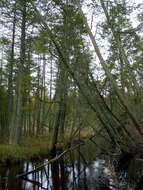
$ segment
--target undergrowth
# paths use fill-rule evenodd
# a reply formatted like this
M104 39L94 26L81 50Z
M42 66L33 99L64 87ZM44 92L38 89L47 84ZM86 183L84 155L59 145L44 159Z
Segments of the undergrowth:
M8 139L2 142L1 140L0 144L0 163L3 164L10 164L17 163L21 162L25 160L36 160L41 159L48 156L49 154L50 135L48 136L30 137L22 137L19 144L14 145L10 145L8 144L9 140ZM68 147L70 139L69 140L69 135L67 132L62 140L59 136L59 138L56 146L57 150L62 151ZM77 133L76 135L74 135L71 143L79 143L78 141L79 137ZM86 131L80 134L81 139L83 139L89 135Z
M2 164L13 163L17 163L26 160L39 159L43 157L48 155L49 151L49 138L47 137L25 137L27 138L22 138L19 144L20 145L9 145L5 143L1 144L0 145L0 161Z

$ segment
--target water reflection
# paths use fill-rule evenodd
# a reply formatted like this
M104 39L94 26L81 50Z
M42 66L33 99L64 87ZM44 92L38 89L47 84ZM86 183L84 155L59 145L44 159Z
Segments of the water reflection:
M93 152L91 156L85 154L85 150L79 149L72 153L71 152L57 161L42 168L40 171L32 173L21 179L15 179L14 175L15 176L20 173L22 173L33 170L37 165L37 163L27 162L18 166L11 167L7 168L1 167L0 170L0 190L41 190L45 189L50 190L110 190L139 190L143 189L143 177L141 177L143 174L143 162L138 160L134 160L129 169L128 173L120 171L121 172L116 173L113 165L109 162L102 159L95 159Z

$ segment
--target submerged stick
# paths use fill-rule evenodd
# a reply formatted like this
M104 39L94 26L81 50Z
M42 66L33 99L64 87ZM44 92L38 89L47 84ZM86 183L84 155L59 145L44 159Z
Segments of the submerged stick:
M41 185L43 184L37 181L31 180L27 178L24 178L25 181L29 181L27 182L34 184L32 185L36 185L42 189L48 190L46 189L48 188L46 188Z
M28 175L37 171L43 167L56 161L59 159L68 152L73 150L80 146L86 144L82 142L82 143L79 144L71 147L66 150L57 156L52 159L48 161L43 164L40 165L34 169L30 171L17 175L16 174L16 178L24 177L24 176Z

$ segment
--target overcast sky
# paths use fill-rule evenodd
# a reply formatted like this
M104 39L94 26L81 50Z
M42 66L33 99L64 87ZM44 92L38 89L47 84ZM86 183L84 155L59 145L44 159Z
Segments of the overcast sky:
M93 19L93 23L92 28L93 34L97 33L95 31L97 30L97 26L96 24L105 17L103 16L105 15L101 15L96 17L94 15ZM92 10L88 7L83 7L84 14L85 12L88 19L89 25L90 26L91 26ZM136 10L131 14L130 18L132 22L134 27L136 27L139 23L136 18L137 16L137 10ZM1 25L0 28L0 37L5 36L7 37L7 33L6 35L7 31L9 34L9 31L5 29L5 27ZM104 42L102 39L102 41L99 45L101 49L104 43L104 47L102 52L104 55L105 58L107 54L106 51L106 47L107 47L105 39ZM131 2L136 4L136 5L140 3L141 4L143 4L143 0L128 0ZM90 0L85 0L86 3L90 3L92 1ZM93 50L93 48L94 47L90 46L90 49ZM97 40L99 36L97 34L96 36ZM96 1L99 2L99 1L100 0ZM1 51L0 53L1 55Z

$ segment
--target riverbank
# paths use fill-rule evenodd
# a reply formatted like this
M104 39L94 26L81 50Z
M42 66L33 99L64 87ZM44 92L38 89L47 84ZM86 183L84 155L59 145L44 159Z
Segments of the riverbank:
M6 143L0 144L0 163L5 165L8 164L18 163L23 161L26 160L28 161L34 159L42 159L43 157L47 157L49 153L49 142L50 142L48 137L43 137L44 136L40 137L28 137L22 138L19 144L17 145L10 145Z
M16 164L25 161L35 160L39 160L45 158L47 158L49 155L50 135L48 136L30 137L23 137L18 145L10 145L8 144L8 140L1 143L0 144L0 164L4 165L11 164ZM69 140L68 135L65 135L65 137L62 141L59 137L59 139L57 143L57 150L60 151L64 150L68 145L69 147ZM87 136L88 138L89 133L86 133L84 132L80 134L80 138L84 140ZM74 144L79 143L79 137L77 136L75 136L72 140Z
M120 170L118 171L115 166L118 165L117 156L111 155L97 155L97 148L93 142L89 141L83 146L76 146L71 148L72 150L69 154L66 152L60 155L55 158L50 160L41 159L39 163L32 161L28 162L24 162L20 164L3 167L0 167L0 190L4 190L9 189L9 190L16 189L31 190L38 189L67 189L70 187L74 189L80 188L81 189L86 189L87 187L90 189L118 189L124 189L128 190L130 189L135 190L139 189L142 190L143 185L141 176L143 169L142 161L136 160L131 160L134 161L129 163L129 159L127 160L122 160L123 164L126 161L130 164L128 165L129 170L124 168L119 167ZM72 151L74 147L79 147L73 150L76 151ZM56 162L54 161L60 158L61 159ZM50 167L48 167L47 163L50 163Z

